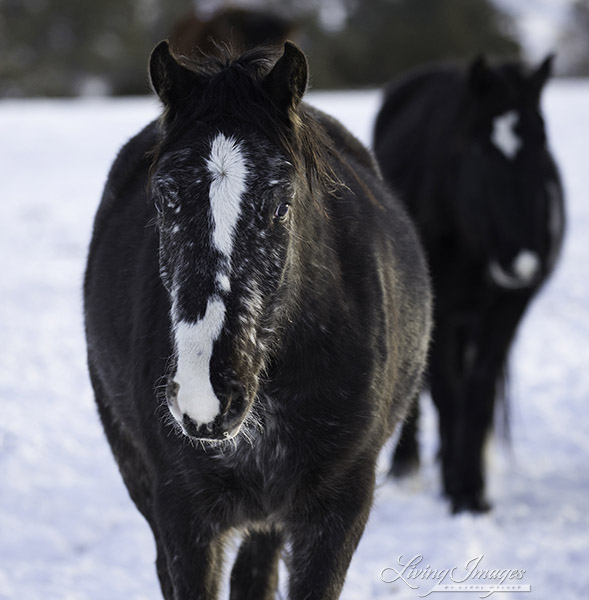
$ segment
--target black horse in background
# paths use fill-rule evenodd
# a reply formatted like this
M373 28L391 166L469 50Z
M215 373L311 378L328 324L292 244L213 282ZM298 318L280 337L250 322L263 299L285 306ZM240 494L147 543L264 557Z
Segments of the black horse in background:
M244 51L259 46L281 46L287 39L294 40L300 25L296 21L267 10L229 6L218 10L208 18L204 18L192 11L176 22L169 36L170 48L175 55L192 56L196 51L202 55L216 55L222 52L222 44Z
M276 52L257 48L238 57L202 59L174 58L165 42L155 48L150 61L151 81L165 108L161 119L148 125L122 149L112 167L95 221L84 287L89 371L104 429L131 497L151 527L157 544L157 572L166 600L214 600L218 596L225 542L235 531L244 537L230 576L231 600L268 600L275 596L280 550L287 543L288 590L291 600L335 600L339 596L351 558L362 534L371 507L378 452L420 391L430 329L430 292L426 264L413 225L401 204L391 195L369 152L335 120L301 102L308 81L305 55L289 41Z
M386 90L384 102L374 128L374 149L384 175L405 203L416 224L428 257L434 291L434 330L429 360L429 383L432 399L438 410L444 490L451 500L453 511L484 511L490 508L484 494L483 445L492 424L496 398L501 396L509 348L528 304L554 268L563 239L564 223L563 196L558 170L549 151L540 106L540 95L550 73L551 56L531 73L518 63L489 64L480 56L466 70L447 66L419 70L393 81ZM393 460L392 473L401 475L418 465L416 434L417 408L405 426Z

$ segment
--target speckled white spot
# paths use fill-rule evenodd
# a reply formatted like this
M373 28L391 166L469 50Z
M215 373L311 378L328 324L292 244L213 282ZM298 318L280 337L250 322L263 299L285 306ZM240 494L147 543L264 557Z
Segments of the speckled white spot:
M493 130L491 134L491 141L508 159L513 159L523 144L521 140L514 131L519 119L518 111L510 110L493 118Z

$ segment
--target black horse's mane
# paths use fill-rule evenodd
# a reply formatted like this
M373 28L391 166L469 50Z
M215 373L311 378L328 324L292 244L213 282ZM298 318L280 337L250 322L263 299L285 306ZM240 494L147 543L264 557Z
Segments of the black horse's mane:
M176 56L177 63L194 74L194 85L187 98L183 99L183 107L175 123L171 123L166 111L163 116L165 135L155 153L156 158L164 146L183 135L187 118L209 122L246 123L252 126L281 148L295 167L309 182L311 190L325 189L326 184L333 186L336 179L329 163L329 153L334 151L330 138L317 120L315 111L302 102L294 101L286 113L275 104L264 89L263 81L281 55L281 48L259 47L240 53L229 45L222 44L214 55L207 55L196 50L189 56Z

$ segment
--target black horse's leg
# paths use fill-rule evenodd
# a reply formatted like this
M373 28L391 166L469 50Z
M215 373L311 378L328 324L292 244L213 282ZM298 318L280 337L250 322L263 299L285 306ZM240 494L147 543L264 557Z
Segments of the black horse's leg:
M291 552L287 565L290 573L289 586L289 600L335 600L339 598L348 567L365 527L372 502L374 487L374 458L368 460L349 472L330 488L329 495L322 499L314 496L303 511L298 511L286 530L291 543Z
M433 342L430 349L429 370L429 383L432 400L438 411L438 426L440 437L440 455L442 471L442 479L444 491L447 495L451 495L457 475L454 454L456 435L457 403L461 386L461 373L457 358L460 351L460 341L457 328L453 318L449 316L436 315Z
M492 427L497 384L501 380L508 356L509 349L518 325L529 300L529 295L525 292L506 292L496 298L483 313L475 340L472 359L472 366L466 371L462 393L460 416L457 426L457 439L454 451L454 459L457 465L456 478L450 494L453 512L467 511L482 512L491 508L484 495L484 475L483 452L485 440Z
M231 585L230 600L272 600L278 585L278 561L283 542L283 536L277 531L261 531L247 534L241 545L231 573L230 581Z
M224 556L223 538L205 515L199 515L195 508L195 498L180 493L181 486L177 486L171 481L159 486L154 508L159 533L158 544L158 554L163 548L163 557L158 559L158 563L167 568L173 591L173 600L217 600ZM162 580L162 589L166 589Z
M167 558L165 550L158 536L156 538L157 553L156 564L156 569L162 593L165 600L174 600L174 591L169 571Z
M403 424L398 442L394 451L390 474L395 477L402 477L410 474L416 471L419 466L419 450L418 446L417 435L419 416L419 395L418 393L412 404L406 420Z
M139 450L133 442L130 434L119 421L113 418L109 405L109 401L103 391L99 379L95 376L92 368L90 368L90 375L96 398L99 415L122 476L132 500L150 525L156 541L157 551L156 568L162 591L165 600L173 600L173 591L167 565L167 560L159 539L159 535L153 513L153 502L152 479Z

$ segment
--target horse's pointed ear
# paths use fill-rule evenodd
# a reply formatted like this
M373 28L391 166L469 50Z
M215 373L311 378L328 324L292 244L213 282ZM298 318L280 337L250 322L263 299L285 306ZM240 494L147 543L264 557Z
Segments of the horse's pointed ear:
M190 90L195 84L195 77L193 73L178 63L171 53L168 41L164 40L157 45L152 52L149 63L149 71L151 83L154 90L166 106L169 107L177 100L182 99L187 97Z
M469 88L478 93L484 93L491 87L494 79L492 70L489 66L485 57L484 54L479 54L471 63L468 68L467 77Z
M263 88L274 103L282 112L288 114L288 112L299 104L306 90L308 78L308 67L305 55L293 42L285 41L283 54L263 80Z
M552 71L552 66L555 56L555 55L551 53L545 58L535 71L531 74L531 81L537 93L539 94L550 76Z

